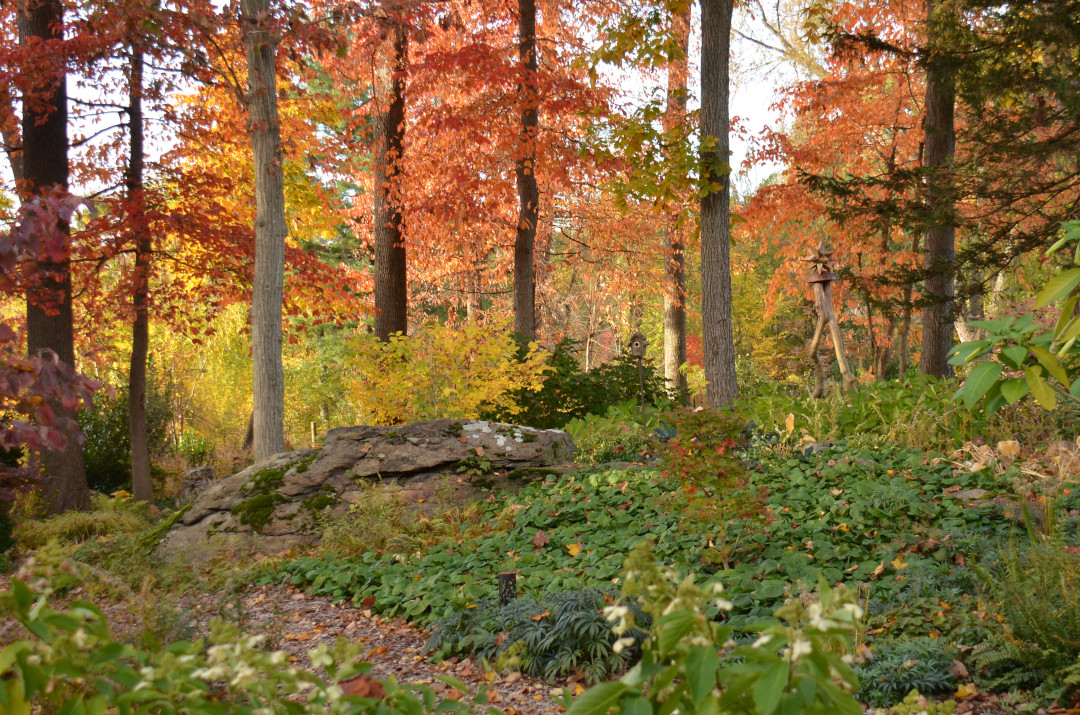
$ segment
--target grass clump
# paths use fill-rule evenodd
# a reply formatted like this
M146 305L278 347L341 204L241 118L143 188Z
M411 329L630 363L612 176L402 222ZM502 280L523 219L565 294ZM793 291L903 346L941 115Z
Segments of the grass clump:
M484 512L480 505L453 504L445 489L437 489L427 510L422 511L406 503L396 495L380 489L374 484L364 482L361 486L361 497L355 500L344 514L322 517L321 554L344 558L356 558L368 553L404 555L421 552L435 544L450 540L459 540L481 532L484 528L481 522Z
M25 521L17 527L15 534L21 546L27 549L38 549L54 539L63 546L77 545L97 537L114 537L139 533L149 528L151 524L148 507L145 503L134 503L126 492L117 492L111 497L96 494L92 499L92 506L90 511L73 511L43 519Z

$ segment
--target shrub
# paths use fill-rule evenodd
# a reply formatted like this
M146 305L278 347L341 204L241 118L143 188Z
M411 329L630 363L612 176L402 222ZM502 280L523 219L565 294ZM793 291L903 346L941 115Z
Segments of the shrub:
M396 424L418 420L446 418L474 419L493 412L514 416L521 410L516 400L521 391L534 391L540 389L547 371L545 354L532 342L524 358L517 359L518 347L511 335L498 326L466 325L457 329L435 323L421 326L415 336L394 335L385 343L368 334L360 335L351 342L354 381L350 391L351 398L372 424Z
M29 549L36 549L55 539L62 545L76 545L97 537L112 537L139 533L150 526L148 507L145 503L132 502L129 494L119 492L111 498L96 494L92 499L92 508L88 511L72 511L35 521L26 521L19 525L16 535L21 545Z
M189 469L212 464L214 457L214 448L210 440L192 431L186 430L180 436L177 445L177 452L186 459Z
M511 421L541 429L560 428L572 419L581 419L590 414L604 415L610 405L618 405L630 402L640 405L640 378L636 360L624 354L587 372L583 370L577 355L578 348L569 338L559 343L547 357L548 373L540 390L520 389L515 396L515 403L521 410L515 413L495 409L483 416L502 421ZM666 406L671 402L663 376L652 361L643 362L646 404ZM524 362L529 356L527 343L520 339L517 359Z
M598 589L586 589L552 594L536 602L529 598L517 598L501 607L495 599L484 599L437 621L426 648L443 657L468 654L494 662L507 663L529 676L551 680L581 672L590 682L596 682L620 670L631 653L627 648L614 652L612 646L616 639L600 610L612 600L610 595ZM639 623L647 627L651 619L639 611ZM639 639L645 634L636 628L630 635Z
M677 434L662 446L663 474L669 474L680 483L688 499L687 514L689 523L696 525L715 546L714 560L726 566L731 553L728 533L732 531L746 532L756 530L769 519L763 502L768 490L750 486L748 469L735 455L745 424L745 419L733 414L701 408L674 413L668 416Z
M129 425L129 394L127 385L117 388L113 397L102 393L95 398L93 409L80 412L79 422L86 439L83 452L87 481L91 488L108 494L131 485L131 453ZM147 436L151 454L160 454L166 449L167 424L171 418L171 399L167 388L150 379L148 385L146 404L147 412Z
M942 695L954 690L957 684L955 676L949 672L956 653L943 639L919 638L882 644L875 647L873 660L855 668L861 684L860 698L864 703L874 706L889 706L899 702L913 690L925 695Z
M577 461L596 464L615 461L640 461L650 450L652 435L658 424L657 412L654 407L651 415L647 412L646 424L642 425L640 405L635 402L627 402L608 407L604 415L589 414L569 421L564 428L573 438L577 451L574 456Z
M985 431L986 417L975 415L950 400L955 387L954 383L925 377L913 377L906 381L876 382L859 386L856 393L833 392L821 400L804 395L792 395L773 387L763 388L760 392L740 398L735 408L744 414L763 432L784 435L808 435L818 440L860 440L870 445L897 444L919 449L950 449Z

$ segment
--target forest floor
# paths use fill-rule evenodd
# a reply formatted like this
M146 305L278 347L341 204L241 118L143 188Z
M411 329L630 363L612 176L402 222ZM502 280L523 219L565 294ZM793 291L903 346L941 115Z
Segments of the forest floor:
M372 665L369 675L380 680L393 676L400 684L422 684L431 687L440 698L461 699L464 694L438 678L448 676L465 684L474 694L484 688L490 706L509 715L545 715L564 711L554 700L562 695L564 687L581 692L575 677L551 684L514 673L500 674L470 659L452 658L435 663L423 653L428 634L400 619L389 620L345 603L335 603L327 598L311 596L291 587L271 585L247 588L239 596L190 592L180 595L171 606L171 613L152 612L168 605L132 599L88 598L101 606L118 640L135 640L149 616L160 624L168 620L187 640L209 636L213 619L220 618L237 625L246 635L265 636L265 648L287 652L291 663L325 678L325 672L311 666L308 652L321 643L331 647L340 636L366 645L364 660ZM0 646L22 636L17 622L9 621L0 626ZM88 596L82 588L75 588L63 600L77 600ZM0 575L0 590L8 590L11 574Z
M438 663L424 654L428 633L399 619L388 619L345 602L337 603L326 597L312 596L290 586L267 585L244 588L241 593L188 591L167 602L140 594L131 598L90 598L102 608L118 640L135 640L150 618L160 626L168 621L186 640L209 636L213 620L220 618L238 626L245 635L265 636L265 648L287 652L291 663L325 678L323 670L312 667L308 653L320 643L331 647L339 637L365 644L364 660L373 665L369 675L375 679L395 678L399 683L431 686L439 698L460 699L466 695L439 678L448 677L463 683L473 693L485 690L490 708L511 715L549 715L566 711L558 702L567 690L579 695L587 685L575 676L555 682L546 682L514 672L499 674L491 666L468 659L449 658ZM978 692L959 701L954 715L1011 715L1025 712L994 694ZM0 625L0 646L22 636L16 622L10 621ZM80 586L67 593L63 601L87 599L90 595ZM1037 715L1079 713L1080 709L1052 708L1036 710ZM8 590L11 574L0 575L0 590ZM890 711L865 708L868 715Z
M450 659L437 663L430 661L423 653L428 634L398 619L390 620L344 603L334 603L328 598L310 596L292 588L281 586L262 586L249 589L241 598L209 606L199 597L184 597L179 605L192 613L200 635L208 633L211 619L220 616L239 624L246 634L267 636L267 648L288 652L291 661L302 667L310 667L308 652L320 642L330 646L340 637L366 644L365 660L373 665L370 675L380 680L392 676L400 683L428 684L440 697L459 699L464 694L440 680L438 676L449 676L468 685L473 692L486 687L489 704L511 715L541 715L561 711L552 699L561 695L564 685L573 689L576 682L550 684L524 677L517 673L500 675L469 659Z

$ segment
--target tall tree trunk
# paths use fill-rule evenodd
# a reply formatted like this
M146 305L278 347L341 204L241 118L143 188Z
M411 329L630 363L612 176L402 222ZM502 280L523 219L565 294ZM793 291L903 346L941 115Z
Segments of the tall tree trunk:
M131 49L129 84L129 123L130 151L126 185L131 225L134 236L135 260L132 295L134 314L129 376L129 429L133 494L136 501L153 502L146 414L147 361L149 345L149 281L151 250L151 238L146 221L143 177L144 155L144 136L142 107L144 58L141 50L133 45Z
M898 337L898 377L901 381L905 380L909 365L910 347L910 330L912 318L912 302L914 289L912 282L908 281L905 285L903 291L903 308ZM916 234L913 239L912 252L918 255L920 248L920 237Z
M284 381L282 361L282 322L285 240L287 232L284 205L284 194L274 55L275 41L271 32L272 20L269 0L241 0L250 89L247 99L248 117L254 160L256 203L255 244L255 271L252 295L252 346L254 375L253 398L255 459L262 459L285 450L284 425Z
M537 81L538 66L536 48L536 0L519 0L519 55L521 66L521 76L518 86L518 98L520 109L520 135L518 153L516 160L516 181L519 200L519 216L514 249L514 331L531 338L536 336L535 278L534 253L539 211L539 190L535 174L539 100Z
M466 301L467 323L477 325L482 322L484 317L482 303L482 281L481 264L478 259L474 268L469 269L466 278L467 283L466 294Z
M924 167L929 171L926 195L931 222L925 232L924 269L926 273L924 297L928 302L923 311L923 334L920 367L922 374L943 377L952 375L952 368L948 363L948 353L953 343L955 231L949 171L952 165L955 139L954 117L955 99L955 79L947 58L942 56L941 40L936 36L934 15L938 0L927 0L927 21L929 56L927 61L924 129L925 137Z
M702 0L701 113L702 142L716 142L702 151L703 168L711 182L720 187L702 198L700 211L701 231L703 348L708 401L714 409L730 403L738 394L732 326L732 294L730 268L729 103L729 78L730 36L733 0Z
M664 291L664 372L668 389L675 390L686 387L686 376L680 372L680 367L686 362L685 257L684 236L678 212L672 212L666 219L664 227L665 282ZM674 15L672 19L673 29L681 56L668 65L666 105L663 124L666 132L681 125L685 120L688 71L688 53L690 29L690 10L689 5L684 12Z
M61 59L47 96L39 97L40 102L24 103L22 169L26 195L31 196L54 190L66 191L68 186L68 161L66 71ZM75 365L71 269L67 263L40 262L37 273L43 277L40 284L27 291L27 340L29 354L34 355L45 349L52 349L64 363ZM56 414L57 424L68 438L64 451L45 450L40 459L46 476L45 499L51 514L90 507L90 500L81 449L68 426L77 416L58 402L51 405ZM46 41L63 38L64 11L61 0L28 0L25 6L25 24L19 24L25 41Z
M376 163L373 174L375 190L374 201L374 224L375 274L374 296L376 309L375 334L380 341L387 341L393 333L407 333L407 255L402 235L401 178L402 157L405 127L404 121L408 42L407 30L400 22L394 21L386 28L387 36L380 48L376 71L376 99L379 105L376 120Z

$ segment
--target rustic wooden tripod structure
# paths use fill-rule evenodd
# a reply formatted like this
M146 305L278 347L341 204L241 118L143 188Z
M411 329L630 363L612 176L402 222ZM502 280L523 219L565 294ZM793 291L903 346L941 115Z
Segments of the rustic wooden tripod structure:
M843 339L833 305L831 285L836 279L831 263L834 250L824 245L810 250L802 260L809 263L810 271L808 281L813 287L818 318L816 329L809 347L809 355L815 366L815 384L812 395L815 399L824 396L825 380L825 373L818 350L823 337L825 327L829 327L845 391L853 391L856 384L845 355Z

